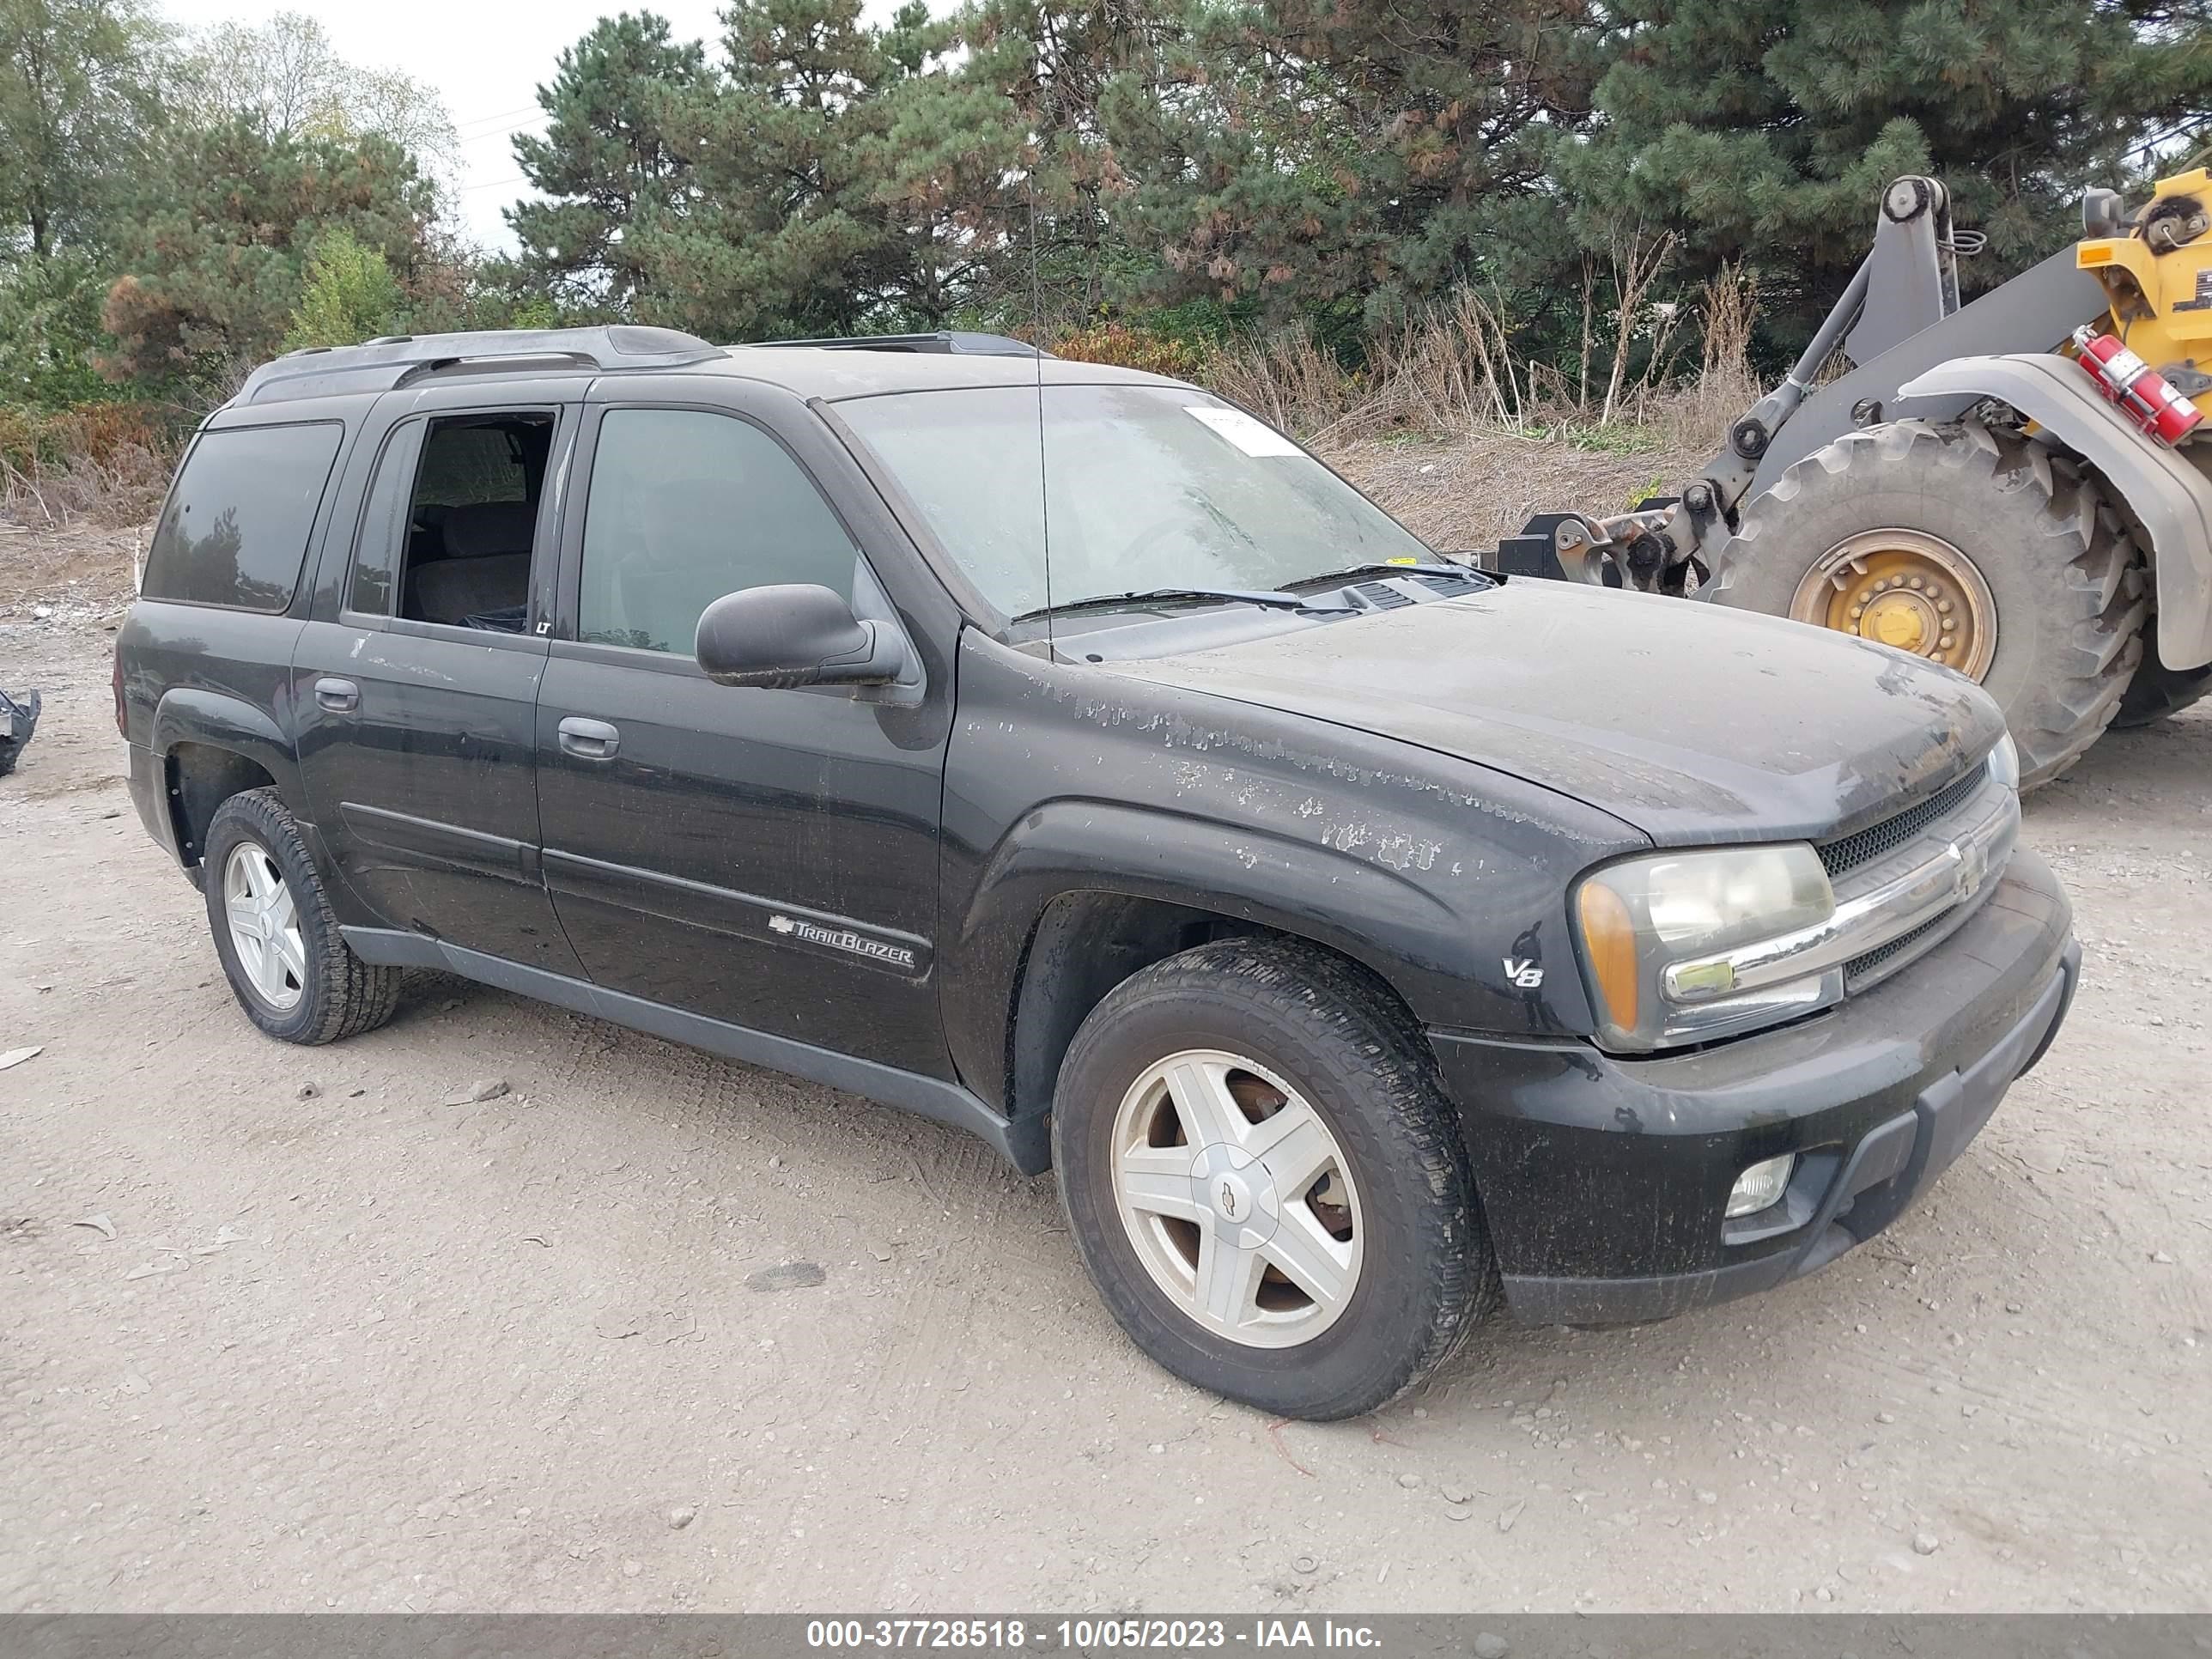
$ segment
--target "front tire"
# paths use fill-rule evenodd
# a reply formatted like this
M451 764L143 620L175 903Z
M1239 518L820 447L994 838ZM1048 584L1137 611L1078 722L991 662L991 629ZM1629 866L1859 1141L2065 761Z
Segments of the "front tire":
M1103 1299L1138 1346L1164 1367L1198 1386L1277 1415L1323 1420L1373 1412L1412 1387L1450 1353L1497 1297L1497 1273L1480 1223L1456 1115L1441 1096L1426 1050L1395 1005L1359 972L1322 951L1283 941L1237 939L1201 946L1140 971L1106 997L1079 1029L1061 1067L1052 1124L1057 1180L1076 1242Z
M272 787L234 794L216 810L205 838L202 883L216 949L234 996L254 1024L273 1038L305 1045L320 1045L375 1029L389 1021L397 1007L400 970L365 963L345 943L299 825Z
M1715 602L1855 633L1969 672L1999 702L2021 755L2024 789L2051 781L2073 764L2112 721L2143 653L2139 636L2149 608L2141 562L2117 515L2102 502L2094 480L2043 446L1971 421L1942 426L1907 419L1850 433L1797 463L1746 509L1739 532L1717 558L1709 591Z

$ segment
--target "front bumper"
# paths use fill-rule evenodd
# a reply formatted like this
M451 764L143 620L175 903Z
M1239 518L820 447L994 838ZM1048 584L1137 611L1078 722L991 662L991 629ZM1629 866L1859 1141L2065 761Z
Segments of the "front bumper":
M1527 1322L1601 1323L1655 1320L1765 1289L1820 1267L1887 1225L1965 1149L2016 1078L2035 1064L2057 1033L2073 996L2080 957L2065 897L2043 860L2023 848L1976 915L1924 960L1814 1019L1696 1053L1642 1060L1614 1059L1582 1043L1533 1043L1431 1030L1445 1088L1463 1113L1473 1171L1511 1311ZM1745 1166L1790 1152L1799 1158L1784 1200L1761 1214L1723 1222L1728 1192Z

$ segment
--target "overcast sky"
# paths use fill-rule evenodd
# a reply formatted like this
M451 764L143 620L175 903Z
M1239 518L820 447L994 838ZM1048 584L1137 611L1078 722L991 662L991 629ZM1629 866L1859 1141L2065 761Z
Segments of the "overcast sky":
M623 0L161 0L161 11L185 27L198 29L233 19L258 25L279 10L302 11L319 20L342 57L365 65L399 67L441 94L459 134L459 215L472 236L491 246L512 246L499 210L524 192L510 145L515 131L539 130L544 118L535 100L535 88L554 75L556 53L584 34L601 15L626 9ZM678 38L714 40L721 33L715 14L720 0L663 0L648 7L628 0L628 9L652 9L668 19Z

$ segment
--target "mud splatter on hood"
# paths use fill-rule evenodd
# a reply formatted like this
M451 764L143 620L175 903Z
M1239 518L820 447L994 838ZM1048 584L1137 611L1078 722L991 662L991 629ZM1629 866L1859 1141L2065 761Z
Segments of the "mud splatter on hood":
M1298 714L1492 767L1613 813L1664 844L1827 836L1875 821L1954 777L1992 747L2002 728L1995 702L1965 678L1879 647L1787 622L1684 601L1523 580L1465 599L1426 604L1178 656L1115 663L1113 672Z

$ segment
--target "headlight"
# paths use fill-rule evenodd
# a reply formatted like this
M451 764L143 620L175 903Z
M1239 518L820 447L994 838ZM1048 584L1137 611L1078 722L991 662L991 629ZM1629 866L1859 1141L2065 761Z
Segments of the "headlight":
M2001 737L1986 760L1990 776L2017 793L2021 784L2021 769L2016 745L2008 732Z
M1607 866L1585 877L1576 890L1573 908L1586 977L1597 1012L1601 1042L1609 1048L1646 1051L1710 1040L1825 1006L1842 994L1839 969L1735 995L1728 966L1697 960L1820 925L1832 916L1835 900L1825 870L1812 847L1802 843L1656 855Z

